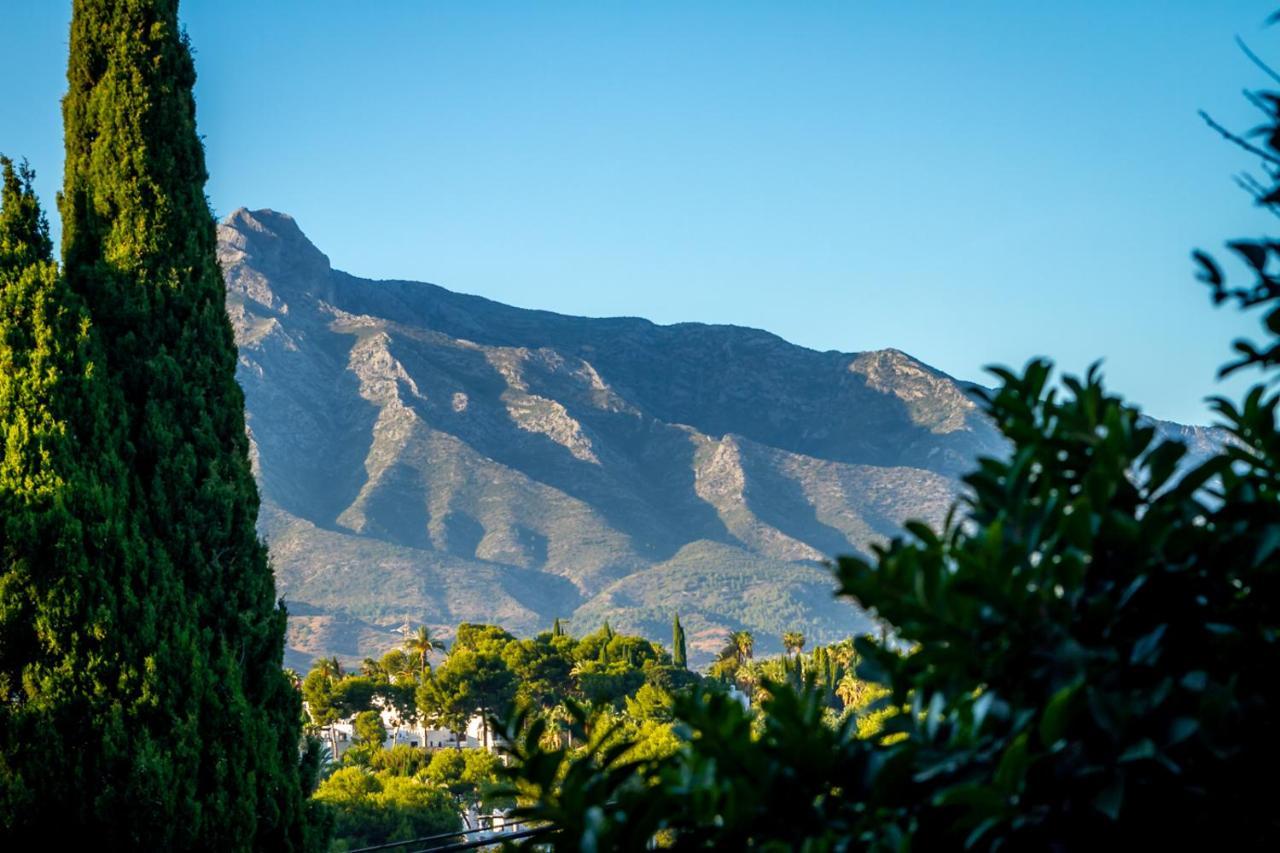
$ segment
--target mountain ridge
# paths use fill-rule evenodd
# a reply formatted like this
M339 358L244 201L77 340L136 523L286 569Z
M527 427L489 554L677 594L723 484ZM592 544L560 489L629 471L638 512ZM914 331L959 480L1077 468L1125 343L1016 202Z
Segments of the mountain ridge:
M784 630L798 629L817 642L869 627L864 613L831 598L832 580L820 561L836 553L861 551L895 533L908 517L938 524L959 492L958 478L980 456L1002 452L1003 441L972 400L972 388L896 349L851 353L812 350L749 327L685 323L661 325L639 318L584 318L511 306L426 283L364 280L336 269L287 213L239 209L219 225L219 252L227 282L227 308L236 332L251 441L263 502L260 527L272 550L280 588L291 607L290 661L333 652L355 659L397 643L402 626L423 623L445 632L461 621L495 621L522 633L545 629L558 616L581 634L603 621L665 641L672 611L680 610L696 663L710 654L725 631L747 628L768 651Z

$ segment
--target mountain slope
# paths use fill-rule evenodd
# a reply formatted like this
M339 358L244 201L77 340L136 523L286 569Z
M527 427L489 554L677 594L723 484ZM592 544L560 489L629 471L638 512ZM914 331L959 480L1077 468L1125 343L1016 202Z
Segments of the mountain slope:
M855 608L831 601L831 580L819 561L893 535L908 517L938 523L957 493L957 478L978 455L1001 453L1001 439L969 399L965 386L896 350L861 353L815 352L754 329L696 324L661 326L636 318L587 319L515 308L423 283L363 280L334 269L288 215L239 209L220 226L220 247L264 506L261 521L291 613L291 659L332 652L359 658L397 642L401 625L423 623L446 631L462 620L496 621L519 633L545 629L557 615L582 633L603 621L665 641L672 609L680 608L694 647L709 652L725 629L753 629L764 651L774 647L781 631L798 627L813 641L840 637L867 625Z

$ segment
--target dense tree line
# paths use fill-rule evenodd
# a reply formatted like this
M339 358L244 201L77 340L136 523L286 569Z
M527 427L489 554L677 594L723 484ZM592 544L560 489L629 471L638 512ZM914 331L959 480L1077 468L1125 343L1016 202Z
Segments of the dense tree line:
M491 743L482 730L479 747L463 749L462 733L473 718L504 717L518 711L526 725L538 720L542 745L579 758L619 746L630 762L668 757L678 748L674 712L679 699L700 691L727 695L731 686L750 692L756 704L768 697L758 686L773 677L812 682L823 690L825 713L818 724L834 728L854 719L865 737L875 735L884 713L868 710L878 693L852 675L856 660L852 640L802 654L803 638L791 633L795 651L783 658L737 661L739 651L754 646L754 638L742 633L730 635L717 675L702 676L676 664L666 649L641 637L616 633L608 624L578 639L568 634L557 620L550 631L519 639L496 625L459 624L449 650L424 627L407 637L404 646L345 671L337 658L321 658L298 683L305 700L308 731L317 742L327 741L330 758L341 752L340 761L325 761L315 799L333 809L338 849L457 830L459 814L469 809L509 808L522 792L507 785L498 757L502 743ZM459 735L426 749L397 742L404 726L453 729ZM354 731L352 745L341 751L334 723L349 720ZM683 635L677 616L673 622L673 648L679 650Z
M551 631L521 640L495 625L459 624L447 658L443 654L445 645L424 627L407 637L403 646L346 673L337 658L320 659L300 682L310 736L327 742L330 760L340 752L334 722L351 720L354 740L337 761L322 761L320 784L313 798L329 808L335 819L335 846L342 849L453 831L460 826L459 815L465 811L514 805L509 795L499 792L498 755L488 747L487 719L519 704L551 720L568 719L567 704L587 702L596 714L609 713L621 719L626 709L637 728L649 719L646 702L670 705L668 691L697 677L672 665L666 652L641 637L617 635L607 625L580 640L567 635L557 621ZM418 724L457 733L443 748L429 749L396 743L400 728ZM477 714L486 721L479 749L462 749L464 732ZM391 734L392 748L382 748Z
M250 467L241 392L235 380L236 353L215 252L215 225L204 195L204 152L195 126L192 55L178 24L176 0L75 0L63 115L67 158L61 202L62 265L55 264L45 220L32 191L30 170L5 161L0 236L0 431L4 438L0 493L0 831L8 841L86 839L108 848L297 850L309 845L305 781L299 762L299 701L280 669L285 616L256 526L258 498Z
M464 623L458 626L446 657L441 643L424 627L408 638L403 649L394 649L378 659L367 658L356 671L344 672L336 658L320 659L300 683L310 729L320 736L335 722L377 709L388 711L392 720L463 732L474 717L484 723L519 706L553 719L569 704L581 704L597 710L620 711L645 685L670 695L697 682L701 677L674 663L666 649L641 637L616 633L607 623L597 631L576 639L556 624L553 629L530 638L519 639L498 626ZM482 730L481 744L491 745L491 736ZM433 666L431 657L444 658Z

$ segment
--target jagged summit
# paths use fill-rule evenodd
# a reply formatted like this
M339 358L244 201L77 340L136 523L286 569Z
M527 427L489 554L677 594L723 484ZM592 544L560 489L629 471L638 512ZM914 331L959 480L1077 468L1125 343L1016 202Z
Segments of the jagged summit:
M818 560L892 536L908 517L939 521L957 492L957 478L980 454L1002 453L1001 441L958 382L897 350L858 353L816 352L756 329L686 323L663 327L637 318L583 318L517 308L424 283L364 280L335 269L287 214L241 209L219 225L220 248L263 500L262 526L293 615L290 640L294 654L362 656L399 640L394 628L407 622L447 630L460 621L497 621L518 632L545 629L559 616L577 633L595 629L600 619L662 639L677 608L688 631L692 655L712 651L724 630L748 628L768 650L784 630L800 629L815 641L843 636L865 624L861 613L831 599L832 581Z
M229 294L247 298L268 309L279 310L286 306L286 294L298 290L305 292L314 284L327 281L331 270L328 257L310 242L290 215L268 210L250 211L242 207L228 216L219 226L219 257L226 275Z
M320 251L304 233L292 215L267 208L252 210L242 207L230 213L219 223L219 227L225 227L238 234L250 242L260 241L264 244L275 242L283 244L293 251L323 255Z
M224 267L242 274L248 270L283 282L304 282L312 286L325 280L331 271L328 257L310 241L291 215L270 209L250 210L242 207L225 217L218 227ZM689 322L660 325L644 318L630 316L594 318L560 314L555 312L516 308L479 296L450 291L426 282L355 280L364 285L378 284L446 298L451 307L469 313L486 315L486 319L504 319L486 332L498 338L504 334L537 334L538 329L529 325L530 318L547 323L546 332L563 331L564 326L592 325L611 332L626 329L664 329L672 339L707 333L720 333L726 336L728 345L744 347L781 345L790 349L818 352L789 342L769 331L746 326ZM904 369L919 369L931 374L949 378L900 350L889 348L854 355ZM846 357L850 354L828 351L822 355ZM339 271L341 279L353 278Z

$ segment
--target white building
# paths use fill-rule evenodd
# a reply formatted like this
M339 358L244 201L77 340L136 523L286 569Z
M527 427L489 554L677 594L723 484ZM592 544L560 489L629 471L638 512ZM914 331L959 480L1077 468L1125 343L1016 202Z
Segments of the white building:
M481 715L474 715L468 722L466 730L466 738L476 744L478 748L482 748L491 752L506 742L495 730L491 724L487 728Z
M385 750L397 745L427 749L475 749L484 748L492 751L501 741L491 729L486 743L484 738L482 720L478 715L471 718L464 732L455 732L447 728L437 728L425 726L421 722L409 723L404 720L392 709L383 707L379 712L386 735L382 745ZM333 757L336 761L354 744L354 717L348 717L334 723L324 729L324 741L335 753Z

